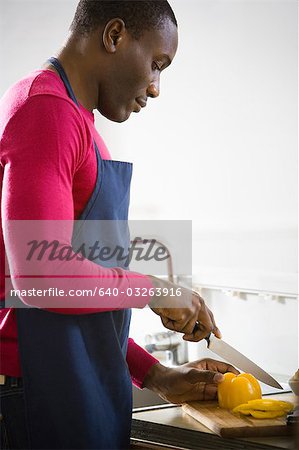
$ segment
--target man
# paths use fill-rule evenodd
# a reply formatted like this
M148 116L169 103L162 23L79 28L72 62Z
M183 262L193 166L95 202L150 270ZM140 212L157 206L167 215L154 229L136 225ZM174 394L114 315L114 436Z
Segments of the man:
M10 89L0 102L0 172L2 223L1 236L1 299L5 299L4 272L5 252L8 259L13 286L22 293L30 284L22 269L24 254L22 237L11 228L12 221L28 220L37 222L111 220L116 222L127 220L129 189L132 168L130 164L111 160L108 150L94 127L94 108L111 121L122 122L145 106L148 98L156 98L159 94L161 72L173 61L177 48L177 23L173 12L167 1L97 1L80 0L66 43L55 58L51 58L43 69L33 72ZM69 298L62 308L54 297L47 305L20 295L20 300L35 309L1 309L1 322L2 426L10 448L61 449L88 448L128 448L131 418L131 377L138 386L151 388L169 401L180 403L193 399L215 398L217 385L226 371L237 372L232 366L215 361L196 362L176 369L166 369L128 338L131 307L143 307L146 303L159 315L165 327L184 333L184 339L198 341L212 332L220 338L220 333L209 310L199 296L182 287L182 296L174 299L166 297L162 305L157 296L152 297L125 296L126 288L158 289L175 287L171 283L131 272L124 266L104 267L85 258L72 261L72 274L78 274L79 281L90 288L100 285L118 289L121 294L111 303L109 298L97 298L91 305L83 298ZM67 229L59 239L59 243L79 247L82 242L91 244L89 234L81 230L73 233ZM53 261L50 267L41 265L35 276L42 288L50 288L49 271L54 266L56 271L64 267ZM123 246L127 244L126 237L120 233ZM65 289L69 282L67 278L62 282ZM72 278L72 286L78 281Z

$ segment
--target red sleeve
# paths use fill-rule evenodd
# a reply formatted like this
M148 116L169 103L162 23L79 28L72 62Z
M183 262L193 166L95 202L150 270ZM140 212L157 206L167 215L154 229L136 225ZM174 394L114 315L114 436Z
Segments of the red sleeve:
M129 338L128 343L127 357L127 361L129 368L133 384L137 387L142 389L144 379L149 370L153 365L158 363L159 361L151 355L141 347L136 344L132 338Z
M4 171L2 190L2 227L4 231L6 253L9 255L10 271L16 278L12 279L14 288L20 290L29 288L28 280L21 277L24 254L24 241L20 242L20 236L15 234L11 221L29 220L42 222L44 228L53 221L63 220L72 222L74 218L74 211L72 187L73 178L81 163L84 156L84 149L89 139L83 119L74 105L62 98L49 95L36 95L28 99L12 118L6 127L1 141L0 162ZM60 298L51 297L51 308L45 308L62 314L83 314L130 307L144 307L148 302L150 297L127 296L127 288L143 287L150 290L152 284L148 277L118 268L106 269L86 259L79 260L75 258L72 261L72 274L76 278L59 280L59 286L66 289L70 287L93 290L100 286L106 288L117 288L120 293L118 297L100 297L88 298L88 306L86 297L68 297L66 303L64 298L62 307ZM71 246L72 226L65 227L58 237L55 228L43 230L44 234L58 240L62 246ZM51 279L47 278L49 267L40 264L38 287L45 290L53 286ZM43 307L45 301L34 297L20 297L22 301L30 306ZM50 262L54 273L65 274L63 262Z

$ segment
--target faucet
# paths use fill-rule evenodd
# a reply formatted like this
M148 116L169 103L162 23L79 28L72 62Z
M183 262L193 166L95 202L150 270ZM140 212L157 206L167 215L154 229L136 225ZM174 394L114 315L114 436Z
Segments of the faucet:
M162 247L165 251L168 257L166 261L167 261L167 266L168 280L173 283L174 281L174 277L173 266L172 257L170 252L166 245L159 241L155 239L142 239L136 238L131 241L131 245L136 243L140 244L144 246L150 243L156 246Z

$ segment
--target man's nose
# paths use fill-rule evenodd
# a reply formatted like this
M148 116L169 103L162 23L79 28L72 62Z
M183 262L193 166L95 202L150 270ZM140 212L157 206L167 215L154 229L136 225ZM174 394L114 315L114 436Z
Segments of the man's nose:
M159 81L157 80L156 82L152 82L149 86L147 90L147 96L153 98L155 98L159 96L160 92Z

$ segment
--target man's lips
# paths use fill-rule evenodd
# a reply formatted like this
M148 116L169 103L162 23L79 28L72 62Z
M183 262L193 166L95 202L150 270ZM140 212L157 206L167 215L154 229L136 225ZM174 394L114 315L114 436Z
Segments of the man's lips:
M140 98L140 97L136 99L137 104L142 108L146 107L147 103L147 100L143 98Z

